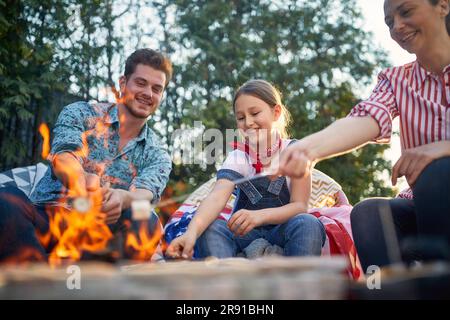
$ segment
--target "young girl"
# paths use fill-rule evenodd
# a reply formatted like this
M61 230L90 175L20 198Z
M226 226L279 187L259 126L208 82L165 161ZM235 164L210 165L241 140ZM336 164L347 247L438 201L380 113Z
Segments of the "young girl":
M263 238L272 244L282 247L286 256L296 256L319 255L326 236L324 228L320 221L312 215L306 214L311 188L311 177L289 179L285 177L278 177L274 179L264 176L237 184L238 194L232 216L228 222L217 219L236 186L233 181L246 177L250 178L258 173L276 171L274 167L277 163L280 152L289 145L290 141L287 137L286 130L290 115L281 101L280 93L269 83L263 80L250 80L238 89L233 102L233 108L238 128L245 138L245 145L236 144L236 149L229 154L222 167L218 172L215 187L199 207L186 232L181 236L173 240L165 253L172 257L192 258L195 244L197 256L201 258L212 256L223 258L235 256L257 238Z
M405 247L409 241L410 249L402 258L418 259L450 259L450 34L450 0L384 0L385 21L392 38L404 49L416 55L417 60L403 66L387 68L380 73L377 85L368 99L357 104L352 110L349 117L337 121L328 127L297 142L286 150L280 160L281 173L294 177L301 177L311 169L313 164L320 160L350 151L371 141L388 142L391 135L393 118L399 116L402 155L392 169L392 182L394 186L398 177L405 176L411 188L402 192L397 199L369 199L355 206L351 214L353 235L364 270L372 265L385 266L392 262L388 247L397 244L384 238L385 232L380 214L380 205L390 208L400 246ZM420 256L410 256L413 251L419 252Z

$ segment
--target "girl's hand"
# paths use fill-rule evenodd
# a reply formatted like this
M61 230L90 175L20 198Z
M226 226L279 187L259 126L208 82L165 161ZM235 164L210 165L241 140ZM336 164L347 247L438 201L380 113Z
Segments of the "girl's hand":
M257 210L251 210L241 209L232 215L230 219L227 224L230 230L237 236L243 236L245 235L256 227L260 226L264 224L264 214Z
M171 242L166 251L166 255L172 258L192 259L195 244L196 240L196 236L190 232L186 232L186 233L176 238Z
M441 141L439 142L431 143L414 148L405 150L394 166L392 172L392 184L396 185L398 177L405 176L408 183L411 187L414 185L418 177L422 172L424 168L428 166L432 161L445 156L450 153L449 141Z

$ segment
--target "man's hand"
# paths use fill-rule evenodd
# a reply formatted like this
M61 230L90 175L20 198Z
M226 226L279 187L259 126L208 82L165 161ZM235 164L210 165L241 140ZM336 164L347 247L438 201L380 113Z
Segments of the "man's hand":
M280 162L279 174L288 176L296 178L301 178L307 176L309 176L314 165L313 159L308 155L307 150L301 142L301 140L288 147L281 153Z
M255 228L264 224L264 214L263 214L257 210L253 210L241 209L232 215L230 219L227 224L229 229L237 236L243 236Z
M108 183L103 187L101 187L100 177L95 174L87 173L84 175L85 179L85 187L87 196L92 202L93 200L92 206L96 208L100 209L105 200L105 199L109 197L110 188Z
M105 196L101 208L101 212L106 215L105 220L106 224L112 224L117 222L121 215L123 207L123 199L122 195L121 190L117 189L108 188L104 191Z
M431 143L403 151L402 155L393 167L391 180L393 185L396 185L398 177L405 176L408 183L411 187L414 185L418 177L427 166L433 161L449 154L450 150L449 141L441 141L439 142Z
M168 257L175 258L192 259L196 238L195 234L191 232L187 231L187 232L180 236L174 239L170 244L166 251L166 254Z

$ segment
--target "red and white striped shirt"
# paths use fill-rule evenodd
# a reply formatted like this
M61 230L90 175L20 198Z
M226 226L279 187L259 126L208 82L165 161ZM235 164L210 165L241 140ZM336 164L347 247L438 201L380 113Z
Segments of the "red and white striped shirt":
M392 119L399 116L401 146L402 150L408 149L438 141L450 140L450 64L445 67L440 77L426 70L416 61L403 66L387 68L378 75L378 83L369 98L356 105L351 111L349 115L358 117L371 116L378 122L380 129L380 136L374 140L379 143L386 143L390 141L392 130ZM412 189L407 189L398 196L412 199Z

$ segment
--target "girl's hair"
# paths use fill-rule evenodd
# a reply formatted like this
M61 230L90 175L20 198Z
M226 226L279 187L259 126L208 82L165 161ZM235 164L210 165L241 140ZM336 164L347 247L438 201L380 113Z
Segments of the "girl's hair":
M279 118L275 124L275 128L277 129L280 134L281 138L288 138L287 128L291 122L291 116L289 112L286 107L282 103L281 98L281 94L273 85L268 82L264 80L258 79L254 79L248 81L238 88L233 100L233 111L235 111L235 107L236 101L241 95L250 95L262 100L266 103L272 108L278 105L281 107L281 114Z
M448 35L450 36L450 13L448 14L447 14L445 22L446 22L446 27ZM435 6L437 5L439 0L429 0L430 3Z

